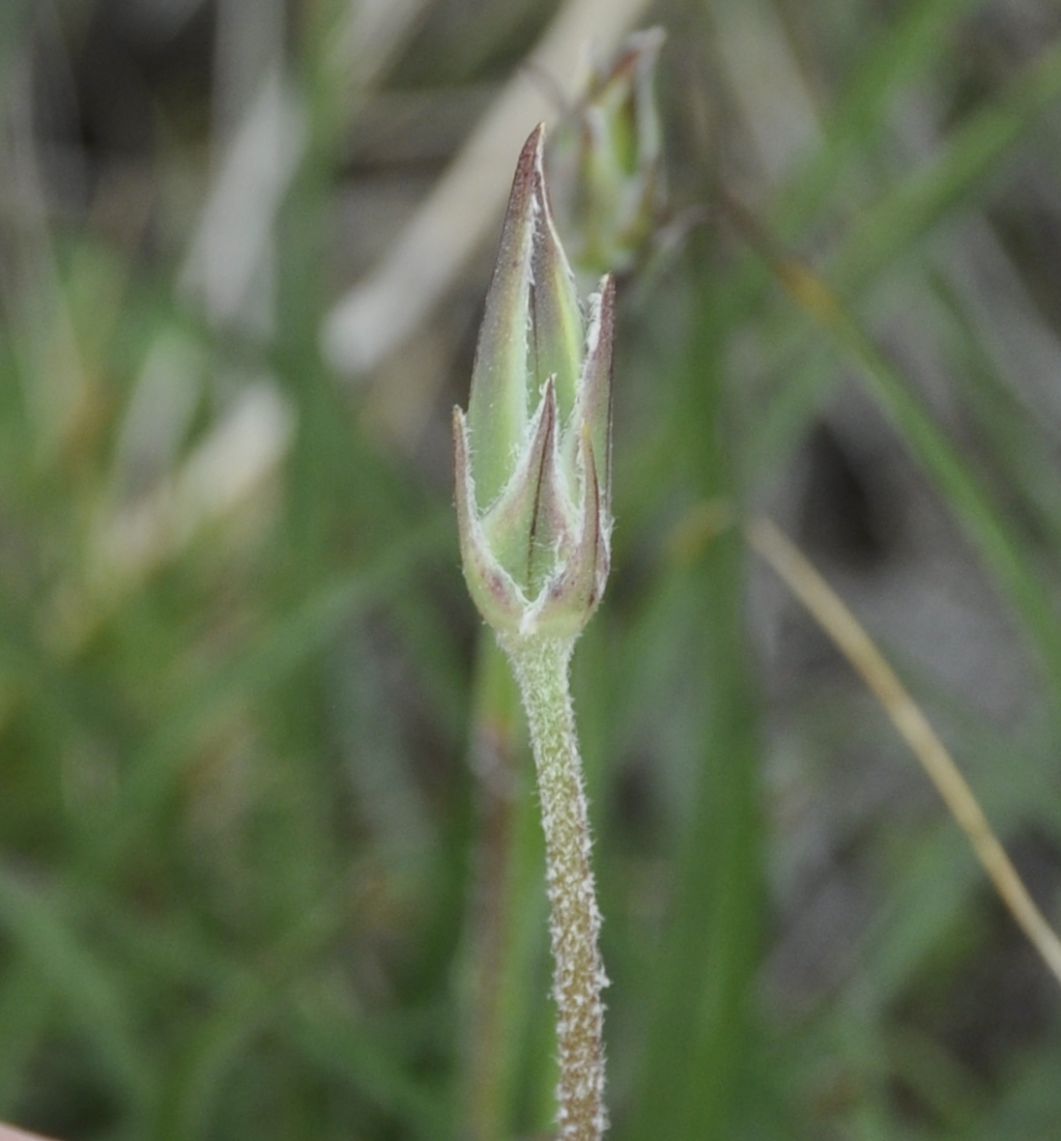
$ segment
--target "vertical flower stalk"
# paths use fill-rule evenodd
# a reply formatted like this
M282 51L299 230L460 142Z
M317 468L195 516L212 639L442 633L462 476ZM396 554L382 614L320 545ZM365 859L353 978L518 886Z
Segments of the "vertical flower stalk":
M603 594L610 558L610 401L614 289L607 277L582 309L568 261L555 231L545 188L542 158L543 134L540 127L528 138L518 161L474 365L468 415L454 409L456 500L463 570L471 596L511 661L528 719L537 772L546 845L560 1076L558 1117L561 1137L584 1141L600 1138L605 1131L602 986L607 985L598 948L600 921L590 863L590 834L568 677L573 645Z
M557 1037L560 1068L559 1105L560 1136L585 1140L602 1137L606 1124L603 1098L605 1081L601 990L607 983L598 947L601 920L590 862L590 833L568 676L573 640L561 638L506 646L524 699L537 768L540 802L547 849L547 880L551 917L551 945L555 968L553 994L558 1014Z

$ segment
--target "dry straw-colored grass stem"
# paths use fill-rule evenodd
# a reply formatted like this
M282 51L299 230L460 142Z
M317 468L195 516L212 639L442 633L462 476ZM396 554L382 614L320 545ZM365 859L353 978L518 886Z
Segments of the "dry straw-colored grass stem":
M761 555L804 606L873 692L900 735L904 738L973 847L975 853L1002 900L1050 971L1061 984L1061 942L1029 893L952 756L868 633L812 564L770 520L760 517L749 522L745 529L750 545Z

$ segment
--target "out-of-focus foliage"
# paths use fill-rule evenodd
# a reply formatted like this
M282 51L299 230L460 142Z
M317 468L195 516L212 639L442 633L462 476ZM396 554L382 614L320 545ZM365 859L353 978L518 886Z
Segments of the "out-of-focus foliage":
M460 583L450 469L449 408L464 399L498 225L469 201L452 226L480 228L481 259L446 280L430 316L367 371L346 375L321 354L321 333L348 288L377 271L482 118L521 89L539 98L560 81L526 54L567 5L251 0L3 0L0 30L0 1117L66 1139L466 1138L477 1095L512 1138L548 1130L553 1084L544 899L529 763L521 754L499 818L484 810L483 775L468 763L478 621ZM1061 1118L1059 997L879 711L811 624L752 559L730 519L768 509L799 541L881 642L951 746L1045 911L1061 918L1061 814L1056 753L1061 707L1061 388L1061 16L1050 0L720 1L647 8L644 20L667 28L658 80L670 216L620 294L615 381L614 558L608 596L579 646L574 680L591 793L609 975L609 1097L616 1139L1051 1139ZM483 996L472 980L483 928L506 946L497 983L504 1069L490 1090L467 1088ZM477 914L477 887L505 859L505 914ZM444 251L427 248L399 282L410 305ZM534 120L515 121L508 153L477 158L508 174ZM476 702L497 678L480 662Z

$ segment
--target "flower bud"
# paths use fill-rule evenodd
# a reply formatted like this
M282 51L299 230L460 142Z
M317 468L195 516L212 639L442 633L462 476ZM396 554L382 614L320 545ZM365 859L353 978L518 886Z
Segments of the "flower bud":
M467 416L454 409L456 500L464 575L471 594L485 620L502 635L575 636L584 626L603 592L610 563L610 401L614 287L607 277L582 311L570 266L557 236L545 190L542 159L543 128L534 130L519 158L478 343Z
M662 164L662 136L654 89L656 63L665 36L660 28L654 28L631 34L610 64L595 69L586 95L565 132L561 132L555 144L560 171L558 210L573 237L572 256L580 271L628 273L637 263L659 225L665 192Z

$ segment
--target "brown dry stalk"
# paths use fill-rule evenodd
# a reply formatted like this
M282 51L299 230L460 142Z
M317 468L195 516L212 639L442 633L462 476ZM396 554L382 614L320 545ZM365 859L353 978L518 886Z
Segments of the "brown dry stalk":
M814 566L770 520L760 517L746 525L747 539L796 596L872 691L899 733L904 738L973 847L975 853L1006 907L1054 976L1061 982L1061 942L1035 903L951 755L872 639Z

